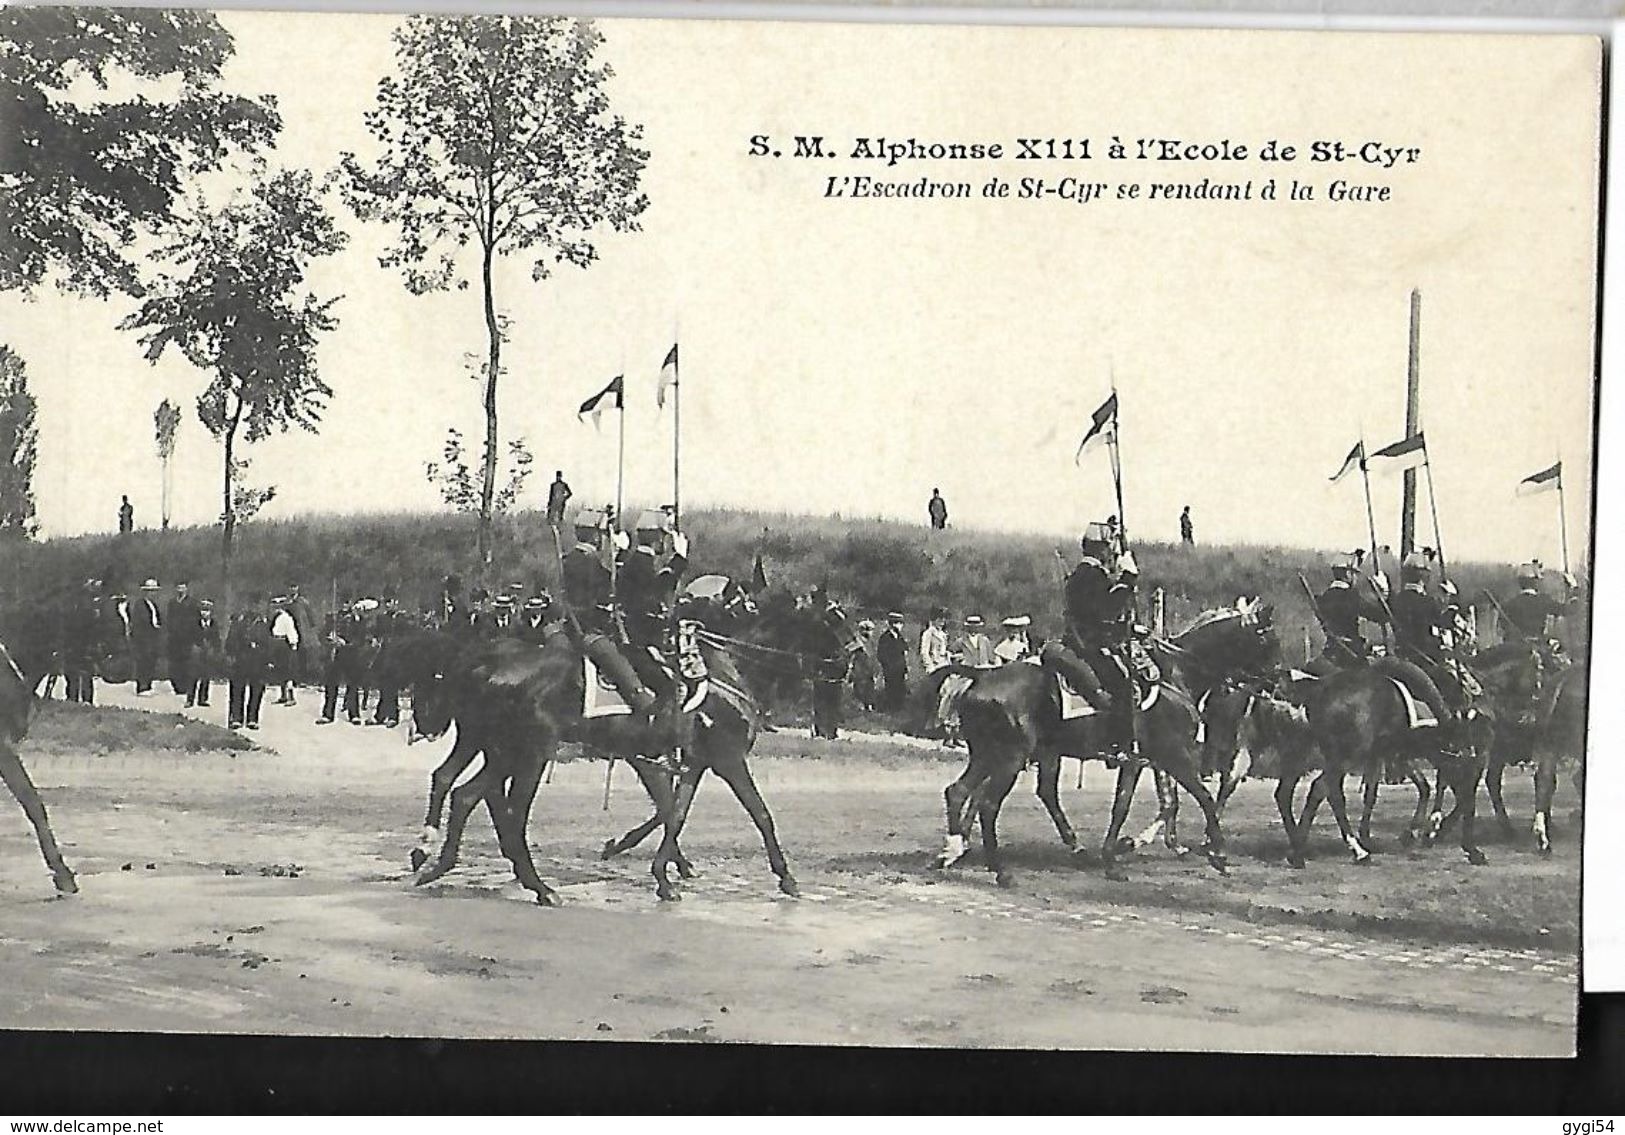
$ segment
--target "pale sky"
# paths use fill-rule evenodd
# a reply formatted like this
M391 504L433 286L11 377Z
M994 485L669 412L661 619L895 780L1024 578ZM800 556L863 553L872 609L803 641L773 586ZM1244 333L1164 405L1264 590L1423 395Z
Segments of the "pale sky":
M683 348L684 502L923 520L926 497L940 485L958 524L1062 533L1115 510L1106 456L1071 457L1091 413L1115 379L1121 400L1127 522L1133 536L1176 539L1179 507L1191 504L1200 541L1355 547L1366 540L1359 481L1326 482L1362 429L1372 449L1403 435L1409 289L1422 289L1422 399L1445 546L1451 558L1558 560L1556 497L1514 498L1516 481L1564 457L1572 552L1582 554L1589 511L1599 57L1595 40L1552 37L978 28L604 21L615 109L647 129L644 231L602 239L600 263L534 284L522 258L503 265L497 303L514 321L501 400L503 437L526 436L538 460L526 504L539 505L554 468L563 468L582 504L614 497L614 427L578 424L574 407L621 369L628 373L628 499L670 498L670 418L656 418L653 388L674 335ZM452 424L480 435L479 393L461 359L485 349L477 289L416 298L375 261L385 234L357 223L333 201L354 241L313 276L317 289L345 294L318 358L334 396L320 435L292 434L253 447L253 483L279 486L266 514L441 508L422 471ZM219 452L191 409L207 378L173 355L154 368L116 324L131 304L42 297L0 297L5 340L24 356L40 406L39 515L48 535L112 528L120 492L127 491L143 526L159 522L159 479L151 411L167 395L186 408L177 455L175 523L210 523L218 513ZM228 86L277 95L286 126L273 162L324 169L369 143L361 119L391 61L392 16L224 13L237 44ZM1393 188L1388 204L822 200L829 173L908 180L1077 175L1099 181L1349 179ZM1111 137L1381 141L1423 149L1418 164L1386 173L1352 165L1106 162L1098 148ZM846 159L854 137L1013 142L1017 136L1093 138L1096 159L1067 166L1008 160L885 166ZM748 157L749 136L822 134L843 156L820 163ZM1398 544L1398 475L1374 480L1380 541ZM1431 543L1424 496L1417 531Z

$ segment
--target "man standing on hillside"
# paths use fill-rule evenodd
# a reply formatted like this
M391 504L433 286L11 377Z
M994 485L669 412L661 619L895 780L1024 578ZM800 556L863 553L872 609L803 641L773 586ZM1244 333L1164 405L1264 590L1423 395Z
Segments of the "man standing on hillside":
M118 530L120 534L127 534L133 531L133 507L130 502L127 495L121 495L121 505L118 511Z
M550 483L547 504L547 524L553 528L562 528L566 509L573 492L563 478L562 471L556 470L554 481Z
M948 514L947 505L938 488L933 488L931 497L928 503L928 512L931 528L940 531L946 528Z
M1179 521L1182 546L1189 548L1194 546L1194 534L1193 523L1190 512L1190 507L1187 503L1182 510Z

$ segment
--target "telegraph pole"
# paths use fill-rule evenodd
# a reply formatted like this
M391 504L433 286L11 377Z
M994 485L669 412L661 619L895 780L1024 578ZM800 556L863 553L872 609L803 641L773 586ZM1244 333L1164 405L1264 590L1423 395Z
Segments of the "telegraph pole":
M1421 297L1419 289L1413 289L1410 295L1410 309L1407 392L1405 438L1414 437L1421 429L1419 394L1419 361ZM1401 562L1414 550L1417 476L1414 467L1403 471L1401 526L1399 557Z

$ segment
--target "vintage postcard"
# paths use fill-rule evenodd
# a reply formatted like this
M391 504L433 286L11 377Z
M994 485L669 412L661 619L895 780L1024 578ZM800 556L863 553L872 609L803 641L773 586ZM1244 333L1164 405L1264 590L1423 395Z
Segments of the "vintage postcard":
M1037 1048L1567 1056L1575 1049L1596 375L1602 46L1596 37L10 8L0 13L5 244L0 247L0 770L19 805L0 826L0 1025L7 1028Z

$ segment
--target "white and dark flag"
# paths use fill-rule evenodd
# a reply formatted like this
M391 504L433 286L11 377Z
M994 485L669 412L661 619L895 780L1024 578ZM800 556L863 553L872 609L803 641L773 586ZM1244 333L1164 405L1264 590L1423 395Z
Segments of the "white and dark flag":
M1351 449L1337 472L1328 479L1335 484L1356 468L1365 469L1366 461L1363 439Z
M624 376L616 376L601 390L583 402L578 411L578 419L584 420L590 415L595 428L598 427L602 413L607 409L621 410L624 406Z
M1548 468L1523 479L1519 484L1516 492L1518 496L1526 496L1544 492L1560 490L1562 486L1562 464L1560 460Z
M1387 472L1416 468L1426 463L1427 459L1424 434L1420 432L1414 435L1370 453L1368 457L1368 464L1375 469Z
M677 386L679 361L678 345L674 343L663 362L657 387L657 406L663 408L666 403L668 390Z
M1090 427L1081 441L1075 456L1075 463L1080 461L1085 453L1115 439L1118 405L1117 394L1114 390L1106 401L1093 413Z

